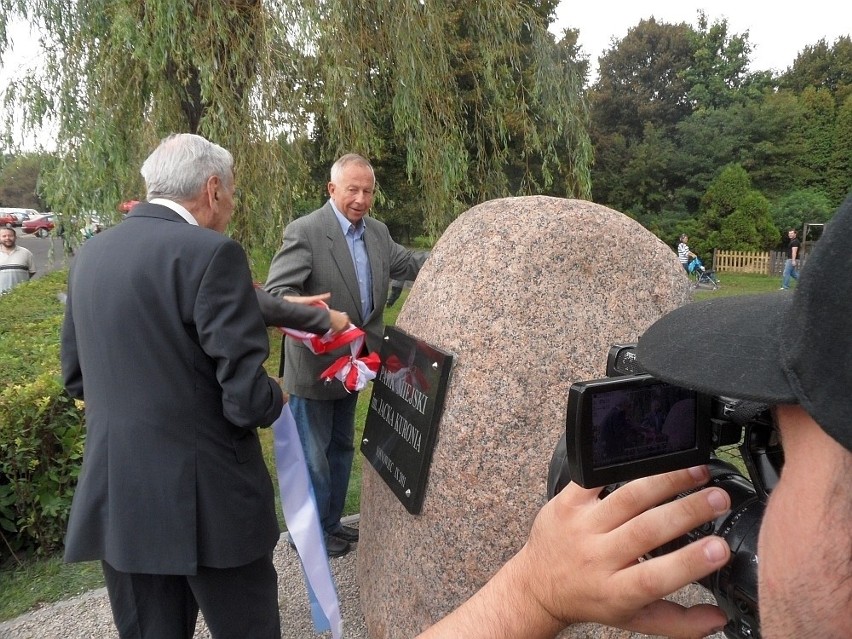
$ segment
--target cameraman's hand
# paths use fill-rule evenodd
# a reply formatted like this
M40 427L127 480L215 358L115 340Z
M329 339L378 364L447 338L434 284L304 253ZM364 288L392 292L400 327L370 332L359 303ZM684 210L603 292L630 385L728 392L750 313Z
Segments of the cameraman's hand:
M727 621L723 612L713 605L698 605L688 608L663 600L664 596L724 566L731 556L727 543L716 537L705 538L671 553L640 562L637 558L729 510L731 502L726 492L713 487L665 504L673 496L706 483L710 478L705 466L632 481L600 501L600 489L584 489L572 483L545 505L536 518L527 544L467 603L423 634L423 639L442 637L552 637L570 623L592 621L648 634L687 638L705 636L719 630Z
M525 576L530 596L550 615L560 622L594 621L638 632L675 637L702 637L723 626L728 620L716 606L700 605L687 609L661 598L723 566L730 558L730 550L724 541L716 537L706 538L671 553L640 562L637 558L729 510L731 501L725 492L716 488L707 489L670 503L663 503L679 493L704 484L710 479L707 467L700 467L632 481L602 500L598 500L599 489L587 490L571 483L545 507L536 519L528 542L516 558L520 572Z

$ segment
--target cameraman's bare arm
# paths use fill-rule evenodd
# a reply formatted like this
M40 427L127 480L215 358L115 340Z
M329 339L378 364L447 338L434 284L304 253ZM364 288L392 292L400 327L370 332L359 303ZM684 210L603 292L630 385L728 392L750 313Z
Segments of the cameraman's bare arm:
M423 633L419 639L432 639L456 637L497 639L553 637L570 623L592 621L643 633L687 638L707 636L725 624L725 616L716 606L698 605L687 609L661 598L725 565L731 552L723 540L711 536L663 556L639 562L637 558L728 510L731 502L725 492L713 487L669 503L664 503L676 494L704 484L710 478L705 467L636 480L614 492L604 500L598 500L599 489L584 489L571 483L542 509L535 521L528 542L480 591L453 613Z

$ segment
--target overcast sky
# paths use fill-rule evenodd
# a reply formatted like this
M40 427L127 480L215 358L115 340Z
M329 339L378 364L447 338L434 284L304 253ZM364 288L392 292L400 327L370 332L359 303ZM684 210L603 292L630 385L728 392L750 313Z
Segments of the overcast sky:
M717 0L698 2L691 0L582 0L562 0L557 9L557 20L551 27L551 31L558 35L566 28L579 28L579 44L588 56L593 69L597 68L597 59L605 49L610 48L612 39L620 40L643 19L654 17L656 21L674 24L684 22L696 28L698 11L703 10L710 24L723 19L728 21L728 34L742 34L747 30L752 48L750 71L766 70L783 71L792 64L799 52L806 46L815 44L824 37L830 46L840 36L849 35L852 30L852 3L848 0L813 0L799 4L759 2L752 0Z

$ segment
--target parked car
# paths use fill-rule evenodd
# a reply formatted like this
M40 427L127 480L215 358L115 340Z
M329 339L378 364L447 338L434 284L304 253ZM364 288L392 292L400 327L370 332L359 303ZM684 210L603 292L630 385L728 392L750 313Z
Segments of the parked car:
M12 214L17 220L13 225L20 227L23 223L29 219L34 215L40 215L37 211L33 210L29 210L29 212L23 212L19 213L17 212Z
M22 223L32 217L40 215L37 211L33 209L2 207L4 208L0 208L0 226L8 228L23 226Z
M34 234L40 237L47 237L54 228L54 216L51 214L46 214L33 218L31 218L22 224L22 231L26 234Z

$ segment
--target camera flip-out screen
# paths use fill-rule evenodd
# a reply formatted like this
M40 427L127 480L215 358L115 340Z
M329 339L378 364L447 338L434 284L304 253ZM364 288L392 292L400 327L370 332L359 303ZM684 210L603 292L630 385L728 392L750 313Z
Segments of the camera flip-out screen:
M602 379L573 384L569 392L566 430L567 458L571 480L585 487L601 486L707 462L710 454L709 398L694 391L664 383L648 375L637 375Z

